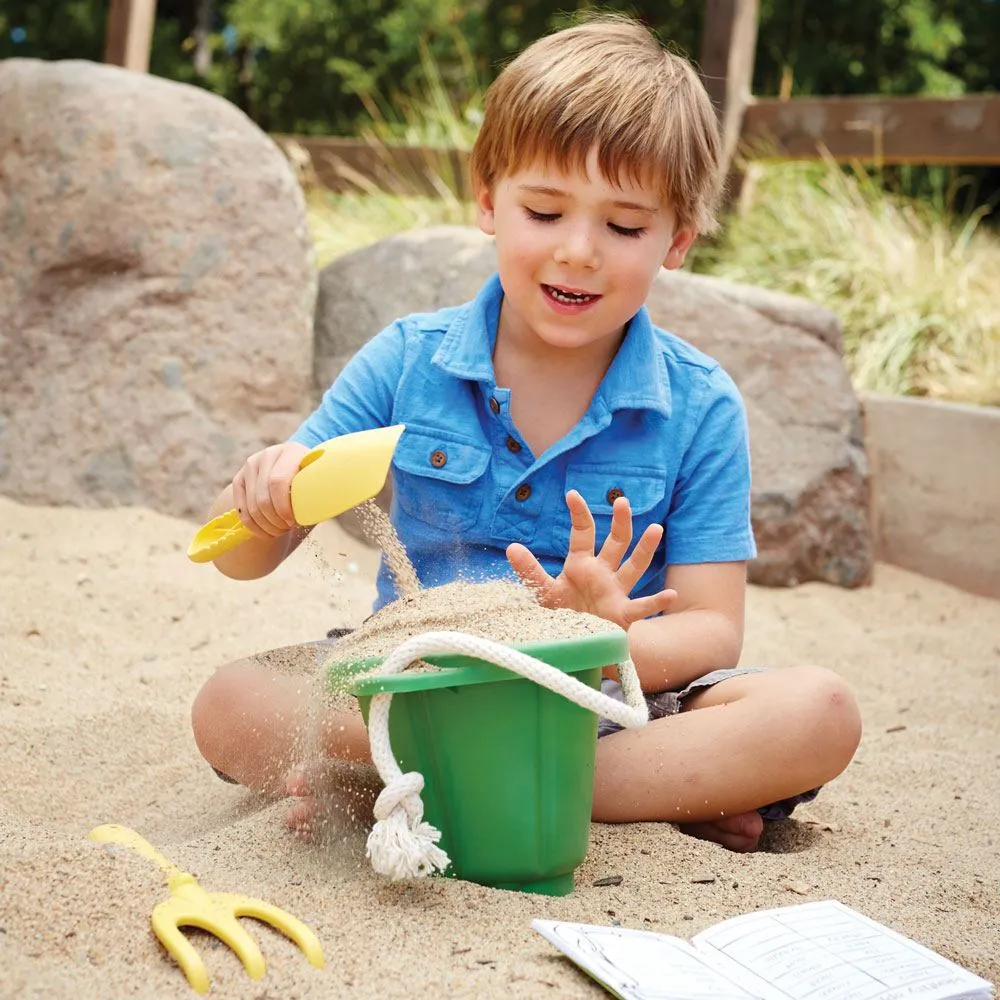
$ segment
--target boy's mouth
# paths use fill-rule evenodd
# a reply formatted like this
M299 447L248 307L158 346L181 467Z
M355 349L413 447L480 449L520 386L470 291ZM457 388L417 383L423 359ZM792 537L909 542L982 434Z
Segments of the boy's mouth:
M585 305L596 301L602 296L546 284L542 284L542 288L546 295L556 301L566 305Z

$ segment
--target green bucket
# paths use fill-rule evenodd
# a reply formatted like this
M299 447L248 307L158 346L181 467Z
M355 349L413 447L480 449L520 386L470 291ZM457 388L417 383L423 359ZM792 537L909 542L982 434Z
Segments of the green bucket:
M562 696L501 667L466 655L427 656L425 660L441 670L359 678L350 675L370 671L380 660L332 666L330 682L358 697L366 723L372 695L393 693L388 725L394 756L403 772L417 771L426 779L422 796L425 820L441 831L440 845L451 860L447 875L497 888L565 896L574 888L574 871L587 854L592 804L598 716ZM603 667L627 658L627 641L623 632L512 646L599 690Z

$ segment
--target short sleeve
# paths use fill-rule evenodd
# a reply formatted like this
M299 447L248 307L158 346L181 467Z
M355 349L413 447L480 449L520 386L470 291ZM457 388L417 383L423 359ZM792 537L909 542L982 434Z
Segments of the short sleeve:
M749 438L745 408L737 387L723 370L718 368L710 372L698 421L682 459L666 524L667 564L690 564L750 560L756 553L751 523L751 476Z
M334 382L326 391L318 407L300 426L289 439L311 448L334 437L391 424L395 394L402 374L405 348L404 331L400 322L396 322L379 333L360 349L348 363Z

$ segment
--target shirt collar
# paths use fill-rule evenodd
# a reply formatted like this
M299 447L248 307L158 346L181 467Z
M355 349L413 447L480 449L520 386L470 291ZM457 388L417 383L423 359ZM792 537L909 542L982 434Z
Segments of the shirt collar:
M651 409L669 419L672 409L668 372L648 311L644 305L630 322L624 339L596 394L612 412L621 409ZM449 327L433 357L433 363L444 371L459 378L495 384L492 358L503 295L499 274L493 274L466 310L460 310Z
M503 291L498 274L493 274L467 308L459 311L447 330L432 359L433 363L446 372L456 377L476 381L495 382L492 358L503 295Z

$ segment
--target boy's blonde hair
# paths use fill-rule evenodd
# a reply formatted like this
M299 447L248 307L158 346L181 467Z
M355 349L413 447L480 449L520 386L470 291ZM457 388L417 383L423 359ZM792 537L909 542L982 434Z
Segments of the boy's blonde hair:
M503 70L486 92L484 120L472 151L470 165L474 182L491 190L499 179L540 162L564 170L584 170L589 152L596 146L601 172L611 183L622 179L652 187L675 212L679 226L707 234L716 228L715 212L721 191L719 130L716 113L692 64L664 49L654 36L640 24L624 17L604 17L546 36L529 46Z

